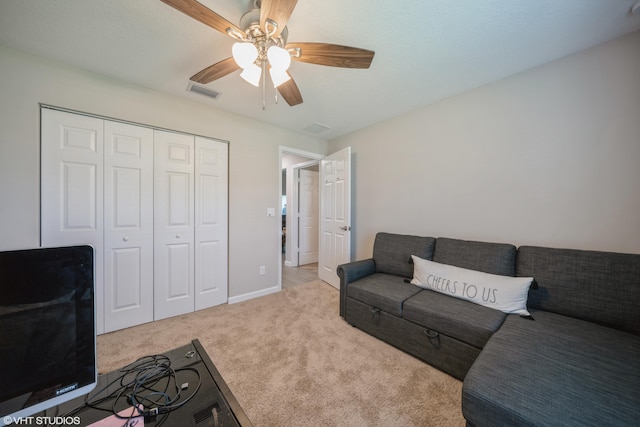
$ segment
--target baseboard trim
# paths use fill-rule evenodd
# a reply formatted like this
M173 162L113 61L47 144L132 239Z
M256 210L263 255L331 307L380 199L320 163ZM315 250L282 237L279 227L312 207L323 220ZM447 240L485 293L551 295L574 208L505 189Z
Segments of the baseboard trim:
M241 295L228 298L228 304L233 304L259 297L268 295L279 291L281 287L276 286L268 288L262 290L256 291Z

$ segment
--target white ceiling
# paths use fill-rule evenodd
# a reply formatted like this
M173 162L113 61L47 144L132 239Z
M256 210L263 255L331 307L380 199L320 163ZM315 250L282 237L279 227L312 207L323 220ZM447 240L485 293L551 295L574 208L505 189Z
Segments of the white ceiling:
M302 93L304 103L291 108L282 99L275 105L273 89L267 90L267 108L261 110L262 91L243 81L236 72L206 86L223 94L219 99L213 100L186 91L190 76L204 68L229 56L234 40L188 17L158 0L0 0L0 44L138 85L198 101L208 105L304 133L307 126L318 123L331 128L317 135L324 139L331 139L369 125L427 105L436 101L566 56L640 29L640 14L631 15L630 11L636 0L299 0L288 25L290 41L318 41L364 48L376 51L370 70L344 69L294 62L290 70ZM236 24L254 0L200 0L204 5Z

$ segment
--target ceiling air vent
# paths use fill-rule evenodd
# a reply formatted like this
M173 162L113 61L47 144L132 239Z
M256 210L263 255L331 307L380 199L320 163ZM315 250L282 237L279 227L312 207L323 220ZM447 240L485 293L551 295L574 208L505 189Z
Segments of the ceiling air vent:
M221 96L221 93L210 89L203 86L198 85L193 82L190 82L187 88L187 91L196 93L213 99L216 100Z
M327 126L316 122L304 128L305 131L312 133L317 134L321 133L330 129L331 128Z

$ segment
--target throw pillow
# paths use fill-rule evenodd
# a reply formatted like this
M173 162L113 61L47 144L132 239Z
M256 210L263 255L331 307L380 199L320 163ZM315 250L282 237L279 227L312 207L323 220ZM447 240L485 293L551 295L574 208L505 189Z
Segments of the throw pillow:
M507 313L511 313L530 316L526 306L529 288L534 278L529 277L516 277L496 275L434 262L412 255L414 266L414 276L411 283L420 287L463 299Z

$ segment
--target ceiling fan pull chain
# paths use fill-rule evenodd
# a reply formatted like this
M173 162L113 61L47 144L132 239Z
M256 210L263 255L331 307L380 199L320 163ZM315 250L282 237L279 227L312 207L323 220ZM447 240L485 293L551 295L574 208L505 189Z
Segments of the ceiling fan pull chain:
M263 112L266 108L266 61L263 60L262 63L262 106Z

